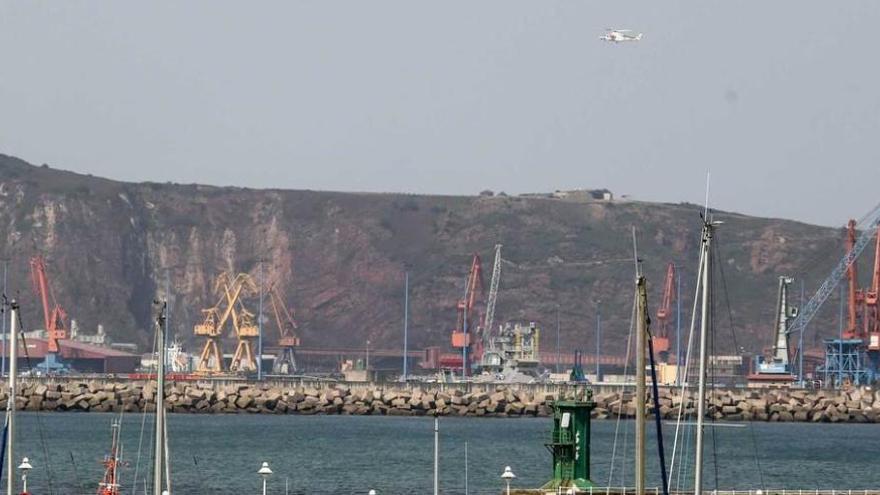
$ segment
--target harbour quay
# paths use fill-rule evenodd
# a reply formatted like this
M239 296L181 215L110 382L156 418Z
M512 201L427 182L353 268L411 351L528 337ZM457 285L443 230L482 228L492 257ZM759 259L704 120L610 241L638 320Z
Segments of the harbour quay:
M431 416L508 417L549 416L551 402L582 396L584 385L541 384L328 382L315 380L251 381L223 380L168 381L165 387L166 410L176 413L224 414L231 413ZM880 415L880 392L869 387L859 387L847 390L761 389L712 389L707 394L707 415L712 419L724 421L875 423ZM133 380L84 380L72 378L27 378L18 385L16 408L20 410L70 412L134 412L155 410L155 382ZM591 415L597 420L635 417L634 387L597 385L587 388L595 405ZM692 417L696 410L694 393L670 386L659 389L659 410L664 419L674 420L680 415ZM0 407L6 407L9 389L4 385L0 390ZM644 407L653 414L653 397L649 397Z

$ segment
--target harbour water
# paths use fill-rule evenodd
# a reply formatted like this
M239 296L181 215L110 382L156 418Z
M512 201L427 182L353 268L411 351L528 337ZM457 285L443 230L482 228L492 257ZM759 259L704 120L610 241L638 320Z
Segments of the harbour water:
M417 417L211 415L169 415L173 489L176 494L224 494L259 493L260 479L256 472L262 461L267 461L275 473L269 481L269 494L284 494L286 480L291 494L367 493L372 488L380 494L432 493L433 424L431 418ZM736 489L760 488L843 489L880 488L880 470L876 469L880 426L852 424L754 423L746 426L710 428L707 444L707 488ZM441 420L441 494L465 494L465 441L468 445L468 494L501 493L500 473L509 464L517 476L513 487L537 487L549 478L550 456L544 445L551 427L548 419L445 418ZM102 473L100 461L108 447L112 414L84 414L24 413L19 416L19 456L28 455L34 467L28 478L31 494L92 494ZM593 421L593 479L604 486L612 475L612 485L631 484L632 421ZM139 468L137 454L142 414L133 414L123 417L124 458L131 464L122 471L126 494L144 493L143 480L138 491L130 485L137 468L141 481L149 464L150 432L145 435ZM649 437L649 486L659 486L654 439ZM614 472L610 463L616 429L619 437ZM671 452L673 426L665 426L667 449Z

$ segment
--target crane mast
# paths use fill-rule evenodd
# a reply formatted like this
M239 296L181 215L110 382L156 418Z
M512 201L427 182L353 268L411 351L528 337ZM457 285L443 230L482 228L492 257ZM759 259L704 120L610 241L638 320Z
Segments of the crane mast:
M652 338L653 349L659 356L660 362L668 362L668 358L670 346L669 337L670 317L672 313L672 306L674 295L675 265L670 262L667 266L663 295L661 302L656 314L657 322L657 333Z
M67 313L56 301L51 291L48 275L43 257L38 255L31 258L30 262L32 279L34 291L40 296L48 344L47 365L56 358L60 350L59 341L67 338L68 334Z
M285 305L284 300L276 284L272 284L268 291L271 306L279 332L278 344L280 348L280 352L273 364L273 373L278 374L294 374L297 370L295 350L300 344L300 339L295 332L298 326L293 316L293 312Z
M257 286L249 275L245 273L239 273L231 283L224 284L224 291L227 298L227 304L231 308L233 329L238 342L230 366L230 372L257 372L257 364L253 341L259 336L259 328L255 321L255 315L246 308L240 296L245 295L251 296L257 293ZM232 287L240 288L238 296L233 295Z
M475 307L478 295L483 291L481 260L479 254L474 253L466 284L465 296L457 303L457 324L452 336L452 347L463 351L462 366L463 373L467 375L470 368L469 363L470 359L479 359L482 345L477 337L473 335L479 328L480 319L476 317ZM478 342L477 347L472 344ZM476 326L472 322L477 322Z
M495 254L489 292L486 305L486 313L483 328L483 335L484 348L487 344L487 341L489 341L493 331L495 309L500 282L501 270L501 252L502 244L496 244L495 249Z
M848 290L847 305L847 327L843 334L844 339L855 339L860 337L860 316L858 313L858 309L862 304L864 300L864 293L858 287L857 265L854 259L847 269ZM847 225L846 250L848 253L854 251L856 244L856 220L850 219Z
M864 299L866 310L866 322L870 323L866 329L869 351L876 351L880 350L880 308L878 302L880 291L880 227L878 227L875 237L875 245L874 262L871 287L865 293Z
M793 281L792 277L780 276L778 285L776 310L775 314L776 318L776 333L771 355L774 362L788 369L790 361L790 357L788 341L788 327L791 319L797 315L797 309L793 307L789 304L789 287Z

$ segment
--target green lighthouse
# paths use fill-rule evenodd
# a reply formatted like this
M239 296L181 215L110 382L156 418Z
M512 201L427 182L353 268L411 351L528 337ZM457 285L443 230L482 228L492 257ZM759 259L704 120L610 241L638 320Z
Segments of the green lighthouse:
M551 405L553 412L553 429L550 443L545 444L552 454L553 458L553 478L541 488L543 489L572 488L579 490L587 490L595 485L590 478L590 430L591 412L595 407L590 390L585 390L581 398L573 400L556 400Z

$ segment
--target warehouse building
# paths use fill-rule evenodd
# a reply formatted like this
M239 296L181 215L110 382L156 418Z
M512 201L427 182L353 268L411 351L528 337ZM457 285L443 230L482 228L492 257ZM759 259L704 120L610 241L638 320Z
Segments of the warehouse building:
M60 342L60 361L74 372L85 373L133 373L140 363L140 356L119 350L76 341L64 340ZM25 338L24 343L20 342L17 359L19 370L24 371L34 369L38 369L38 365L44 361L48 350L48 344L45 338ZM8 353L4 341L0 347L1 351L8 359Z

